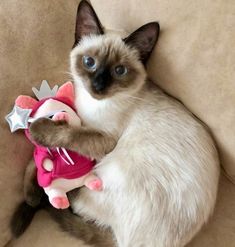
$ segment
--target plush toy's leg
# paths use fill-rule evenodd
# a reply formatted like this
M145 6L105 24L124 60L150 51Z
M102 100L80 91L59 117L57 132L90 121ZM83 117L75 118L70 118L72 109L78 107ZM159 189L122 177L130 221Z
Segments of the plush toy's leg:
M79 127L81 126L81 122L79 117L75 114L70 114L66 112L59 112L55 114L52 119L54 121L65 121L71 125L72 126Z
M69 201L65 192L56 188L53 188L47 187L45 188L44 189L46 194L48 195L50 203L52 204L52 206L58 209L64 209L69 207L70 205Z
M48 187L44 188L45 193L48 195L50 203L56 208L60 209L64 209L68 207L69 207L69 202L66 193L67 192L80 187L84 185L90 189L90 190L94 190L98 191L102 190L102 183L101 179L100 179L92 173L88 173L88 174L82 177L74 179L66 179L60 178L53 181L52 182Z
M85 186L91 190L95 190L98 191L102 190L102 180L98 177L92 173L89 173L85 178L84 182Z
M69 207L70 205L67 197L58 197L60 196L56 197L53 198L51 203L55 208L60 209L65 209Z
M60 112L56 113L53 117L52 120L57 121L64 121L69 122L69 114L66 112Z

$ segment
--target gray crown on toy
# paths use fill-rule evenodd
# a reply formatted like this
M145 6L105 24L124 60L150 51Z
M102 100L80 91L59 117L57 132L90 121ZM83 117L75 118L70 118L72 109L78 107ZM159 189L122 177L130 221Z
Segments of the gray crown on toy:
M32 90L38 100L44 99L45 98L52 97L56 96L56 94L58 90L58 85L55 85L51 90L50 86L46 80L43 80L42 82L39 90L35 87L32 88Z

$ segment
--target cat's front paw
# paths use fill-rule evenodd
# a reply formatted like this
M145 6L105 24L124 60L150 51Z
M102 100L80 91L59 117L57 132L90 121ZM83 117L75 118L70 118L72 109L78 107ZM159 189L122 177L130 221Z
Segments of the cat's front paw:
M56 122L46 118L39 118L39 119L35 121L31 124L29 129L31 137L34 141L40 145L48 147L59 147L63 146L67 144L68 134L68 124L64 121L56 121Z

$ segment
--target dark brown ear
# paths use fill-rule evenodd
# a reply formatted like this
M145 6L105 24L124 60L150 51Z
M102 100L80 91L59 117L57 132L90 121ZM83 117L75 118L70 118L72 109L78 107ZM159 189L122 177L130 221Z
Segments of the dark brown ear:
M160 28L159 23L155 22L151 22L142 26L127 37L124 40L125 43L130 46L136 48L139 52L140 56L140 60L145 64L149 57L158 39Z
M75 42L73 46L74 47L79 43L80 39L84 36L92 34L100 35L104 33L103 30L102 26L93 8L90 4L90 3L85 0L82 0L79 5L77 11L76 23L75 36Z

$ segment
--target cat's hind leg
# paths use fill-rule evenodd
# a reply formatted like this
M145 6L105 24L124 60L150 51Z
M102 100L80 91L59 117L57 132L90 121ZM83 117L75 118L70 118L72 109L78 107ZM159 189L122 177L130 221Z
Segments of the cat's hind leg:
M37 183L36 174L36 167L34 161L35 160L31 160L27 166L25 171L24 180L24 201L17 206L11 218L10 225L11 231L13 235L13 236L17 238L23 234L30 224L36 212L41 208L42 208L48 204L47 199L44 195L44 191L43 190Z
M23 188L24 192L24 197L27 204L33 207L35 207L39 205L43 196L43 189L39 186L37 182L36 173L37 173L35 163L33 159L32 159L26 168L24 178L24 184Z

